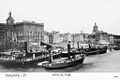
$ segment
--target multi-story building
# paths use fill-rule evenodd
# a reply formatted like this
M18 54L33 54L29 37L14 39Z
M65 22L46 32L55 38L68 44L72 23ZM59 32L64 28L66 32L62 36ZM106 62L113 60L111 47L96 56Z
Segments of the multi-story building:
M72 35L68 32L69 33L64 33L60 34L61 41L66 42L71 41L72 37Z
M76 46L77 48L79 42L79 45L84 44L88 42L88 34L87 33L83 33L81 30L81 33L78 33L72 34L72 42L73 46Z
M88 37L88 43L93 44L96 42L95 37L95 35L91 34L89 34Z
M120 35L113 35L114 41L115 44L119 44L120 46Z
M53 34L51 32L49 35L49 43L52 44L53 44Z
M53 38L53 44L60 43L61 42L60 38L60 34L59 31L54 31L52 32Z
M11 41L13 41L17 38L15 36L13 24L14 24L14 20L11 15L11 11L9 14L9 17L6 19L6 23L0 23L0 50L4 50L8 48L11 48L12 46Z
M26 42L27 42L27 46L29 48L27 48L28 50L33 49L33 51L35 50L39 50L40 48L40 42L43 41L44 24L42 23L35 23L34 21L30 22L26 21L14 23L14 18L13 20L12 15L10 11L8 19L7 18L6 23L1 23L0 26L0 31L1 29L0 33L1 33L0 35L1 39L0 43L1 47L5 49L6 48L13 48L16 46L12 43L21 42L19 43Z
M100 40L104 40L108 42L109 42L109 34L106 32L101 32L100 36Z
M109 42L112 44L114 44L114 38L112 34L109 34Z
M45 31L44 32L44 43L50 43L50 37L49 39L50 33Z
M93 41L95 42L91 41L94 43L98 43L96 42L102 41L109 42L109 34L106 32L100 31L99 32L98 27L96 23L95 24L93 28L92 38L96 39Z
M28 42L28 50L32 49L35 50L39 50L40 46L40 42L43 41L44 35L43 37L44 28L44 24L43 23L39 24L41 23L30 22L24 21L22 22L21 22L14 24L14 31L17 35L17 41L20 42L26 42L24 41Z

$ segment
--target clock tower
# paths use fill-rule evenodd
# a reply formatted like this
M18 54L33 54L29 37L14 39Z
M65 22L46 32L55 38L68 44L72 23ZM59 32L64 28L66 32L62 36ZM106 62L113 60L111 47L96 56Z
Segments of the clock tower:
M12 18L12 14L13 13L9 12L9 16L6 21L7 24L9 25L13 25L14 23L14 19Z
M96 23L96 21L93 28L93 33L97 33L98 31L98 27Z

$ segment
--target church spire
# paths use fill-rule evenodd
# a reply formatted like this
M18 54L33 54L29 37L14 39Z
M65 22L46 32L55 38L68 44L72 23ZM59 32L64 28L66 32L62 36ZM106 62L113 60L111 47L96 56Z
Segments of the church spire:
M7 24L11 25L14 24L14 19L12 18L12 14L10 10L9 15L9 16L6 21L7 23Z
M9 13L9 17L11 17L11 10Z
M93 29L93 33L99 32L98 31L98 27L96 23L95 21Z
M95 21L95 25L96 27L96 23Z
M95 21L94 27L97 28L99 27L97 25Z

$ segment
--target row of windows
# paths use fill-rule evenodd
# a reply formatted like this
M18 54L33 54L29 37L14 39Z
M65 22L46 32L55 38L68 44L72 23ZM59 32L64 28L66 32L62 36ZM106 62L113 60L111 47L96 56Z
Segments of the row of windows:
M35 42L39 42L41 40L39 39L35 39Z
M19 36L23 36L23 32L19 32L18 35Z
M11 31L7 31L7 36L14 36L15 33Z
M115 42L120 42L120 39L114 39Z
M34 36L39 37L43 36L42 32L34 32L29 30L29 31L26 32L26 36Z
M42 37L43 36L42 32L37 32L33 33L33 31L27 31L25 35L23 32L18 32L18 34L17 34L13 32L8 31L7 34L7 36L22 36L26 35L27 36L31 36ZM2 33L1 31L0 33Z
M0 28L0 30L4 30L4 28Z

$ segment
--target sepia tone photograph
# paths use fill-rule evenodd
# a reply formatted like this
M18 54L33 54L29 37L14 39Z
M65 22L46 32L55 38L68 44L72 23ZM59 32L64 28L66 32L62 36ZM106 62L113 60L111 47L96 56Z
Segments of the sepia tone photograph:
M120 0L0 0L0 73L17 72L52 73L58 72L67 73L102 73L106 72L109 73L116 72L120 72Z

